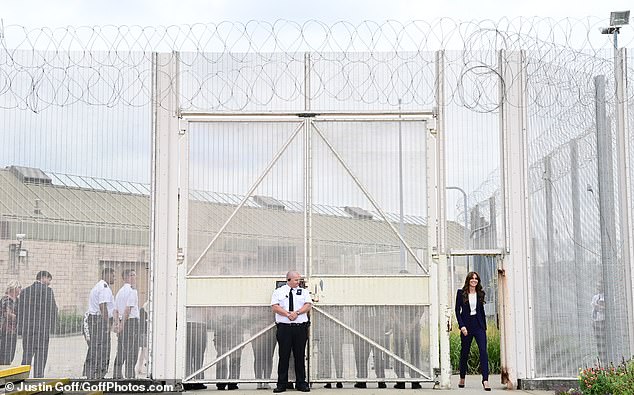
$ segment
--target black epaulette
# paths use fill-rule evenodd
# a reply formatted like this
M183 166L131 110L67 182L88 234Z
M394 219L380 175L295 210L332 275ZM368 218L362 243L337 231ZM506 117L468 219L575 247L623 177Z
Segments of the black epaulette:
M107 283L104 283L104 288L108 288L108 287Z

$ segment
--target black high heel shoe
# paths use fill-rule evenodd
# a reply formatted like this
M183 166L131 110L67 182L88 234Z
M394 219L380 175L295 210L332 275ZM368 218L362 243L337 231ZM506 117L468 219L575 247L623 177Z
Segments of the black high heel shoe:
M465 388L465 386L464 381L462 384L458 383L458 388ZM465 379L460 379L463 380Z
M489 387L485 387L484 382L485 380L482 381L483 389L486 391L491 391L491 388Z

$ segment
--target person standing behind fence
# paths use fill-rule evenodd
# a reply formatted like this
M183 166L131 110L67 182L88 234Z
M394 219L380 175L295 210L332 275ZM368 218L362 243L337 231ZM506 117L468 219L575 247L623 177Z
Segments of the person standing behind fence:
M254 339L251 343L254 356L254 374L256 379L269 380L272 373L274 352L276 345L275 330L272 328ZM254 335L262 330L268 325L270 325L271 311L267 308L258 306L251 309L250 316L252 320L249 334ZM257 389L270 389L269 384L261 380L257 385Z
M21 365L32 365L33 377L38 378L43 377L48 355L50 332L54 330L57 318L57 307L53 291L49 286L52 280L52 275L47 271L39 271L36 276L36 280L33 284L22 291L18 303L18 334L22 334L23 356Z
M186 309L186 355L185 376L190 377L193 373L197 372L203 368L205 353L208 343L208 314L207 309L200 307L190 307ZM185 390L194 390L205 389L208 387L203 383L184 383ZM205 376L205 370L203 370L192 377L192 379L197 380L204 380Z
M19 281L15 280L9 281L4 295L0 300L0 365L9 365L12 363L15 353L17 342L17 300L21 291L21 285Z
M603 366L607 366L606 330L605 319L605 300L602 282L597 282L597 293L593 296L591 301L592 311L592 324L596 342L599 364Z
M420 321L422 316L421 306L394 306L395 313L392 321L394 337L394 343L395 353L402 358L407 360L406 355L406 349L409 354L409 362L417 368L421 366L421 325ZM395 360L394 363L394 369L398 378L405 378L405 374L406 368L404 364ZM422 388L419 381L414 380L421 375L414 369L409 368L410 378L414 379L411 384L411 389L418 389ZM397 382L393 387L399 389L405 389L405 382Z
M147 375L148 337L148 306L149 302L147 300L139 310L140 321L139 336L139 353L135 367L136 375L140 376L143 374Z
M376 378L382 380L377 383L378 388L387 388L385 381L385 356L383 352L365 340L355 335L353 339L353 346L358 380L354 385L355 388L367 388L367 383L364 379L368 379L368 361L372 351L374 367ZM382 346L387 347L386 334L389 324L388 317L384 306L356 306L354 310L355 323L360 326L360 331L371 340Z
M104 378L108 370L110 354L110 323L112 319L114 308L114 299L111 287L115 280L114 268L106 268L102 270L101 280L91 289L89 297L88 322L90 340L84 366L84 371L88 379L100 379Z
M224 355L243 341L243 328L240 315L234 315L234 309L229 310L218 311L212 320L212 328L214 332L214 337L213 341L216 351L217 356ZM216 365L216 379L233 379L238 380L240 376L242 347L219 361ZM239 389L237 382L231 382L229 383L217 383L216 385L219 390L224 390L225 388L229 390L235 390Z
M455 312L460 330L461 334L461 349L459 366L460 370L460 380L458 386L463 389L467 370L467 365L472 339L475 337L478 346L480 357L480 363L482 375L482 385L486 392L491 390L488 383L489 370L487 349L486 326L486 318L484 309L485 297L485 293L482 288L479 275L475 272L469 272L466 277L463 288L457 291L455 306Z
M286 391L291 350L295 359L296 390L309 393L310 389L306 381L305 362L305 349L308 338L309 322L307 314L312 306L312 301L308 290L299 287L301 276L297 271L289 271L286 276L287 284L278 288L273 292L271 302L272 310L276 313L275 317L277 328L276 336L279 347L279 357L277 387L272 392L277 393Z
M114 361L113 378L118 379L123 378L122 368L125 363L125 378L135 378L135 366L139 352L139 342L140 316L138 304L138 294L136 288L136 272L131 269L125 269L122 274L122 279L124 283L117 293L115 300L114 321L118 328L118 337L117 354Z

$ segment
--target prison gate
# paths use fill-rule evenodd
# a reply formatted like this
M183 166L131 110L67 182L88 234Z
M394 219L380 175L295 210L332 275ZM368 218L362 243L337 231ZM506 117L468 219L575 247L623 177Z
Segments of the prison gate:
M576 376L579 367L620 361L634 352L631 255L632 173L632 112L631 55L625 50L579 48L556 42L556 37L530 36L502 23L491 31L477 24L459 24L446 31L460 32L461 50L448 50L456 37L429 42L434 25L361 24L342 44L335 39L342 25L267 23L206 25L184 30L92 28L92 39L83 40L84 30L67 28L62 36L7 26L0 52L0 104L2 132L0 184L0 270L6 274L6 305L20 304L15 290L33 285L48 296L44 311L24 303L19 324L8 338L15 343L9 364L32 362L44 376L86 377L86 362L105 364L104 376L113 377L121 366L126 335L109 333L110 342L90 359L83 314L90 311L89 296L106 268L114 268L113 299L124 286L123 271L135 269L139 356L124 358L124 366L134 364L134 377L223 385L233 383L262 387L276 381L277 356L270 298L288 270L299 270L314 301L306 363L311 384L342 383L416 382L450 388L449 333L453 327L453 298L468 271L478 270L487 294L488 323L500 331L502 382L512 388L522 379ZM48 359L24 352L36 345L48 350ZM38 286L43 271L53 276L45 288ZM43 331L23 333L26 327L47 328ZM581 25L570 25L571 38Z

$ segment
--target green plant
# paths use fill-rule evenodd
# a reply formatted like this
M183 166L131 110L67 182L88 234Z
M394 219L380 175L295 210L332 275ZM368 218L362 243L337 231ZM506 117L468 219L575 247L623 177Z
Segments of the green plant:
M597 366L581 369L579 375L579 379L580 389L583 395L628 395L634 393L634 360L627 361L623 360L619 365L607 367Z
M81 333L83 322L83 315L74 312L70 312L60 311L58 315L54 331L55 334L60 335L76 334Z
M500 374L501 370L500 337L500 333L495 325L488 325L487 332L487 349L489 361L489 368L490 374ZM456 323L450 333L450 358L453 372L458 372L461 346L461 342L459 329ZM470 352L467 364L467 374L476 374L480 373L479 352L475 340L473 340L471 346Z
M555 391L555 395L583 395L583 394L580 390L573 388L569 388L571 389L560 389Z

